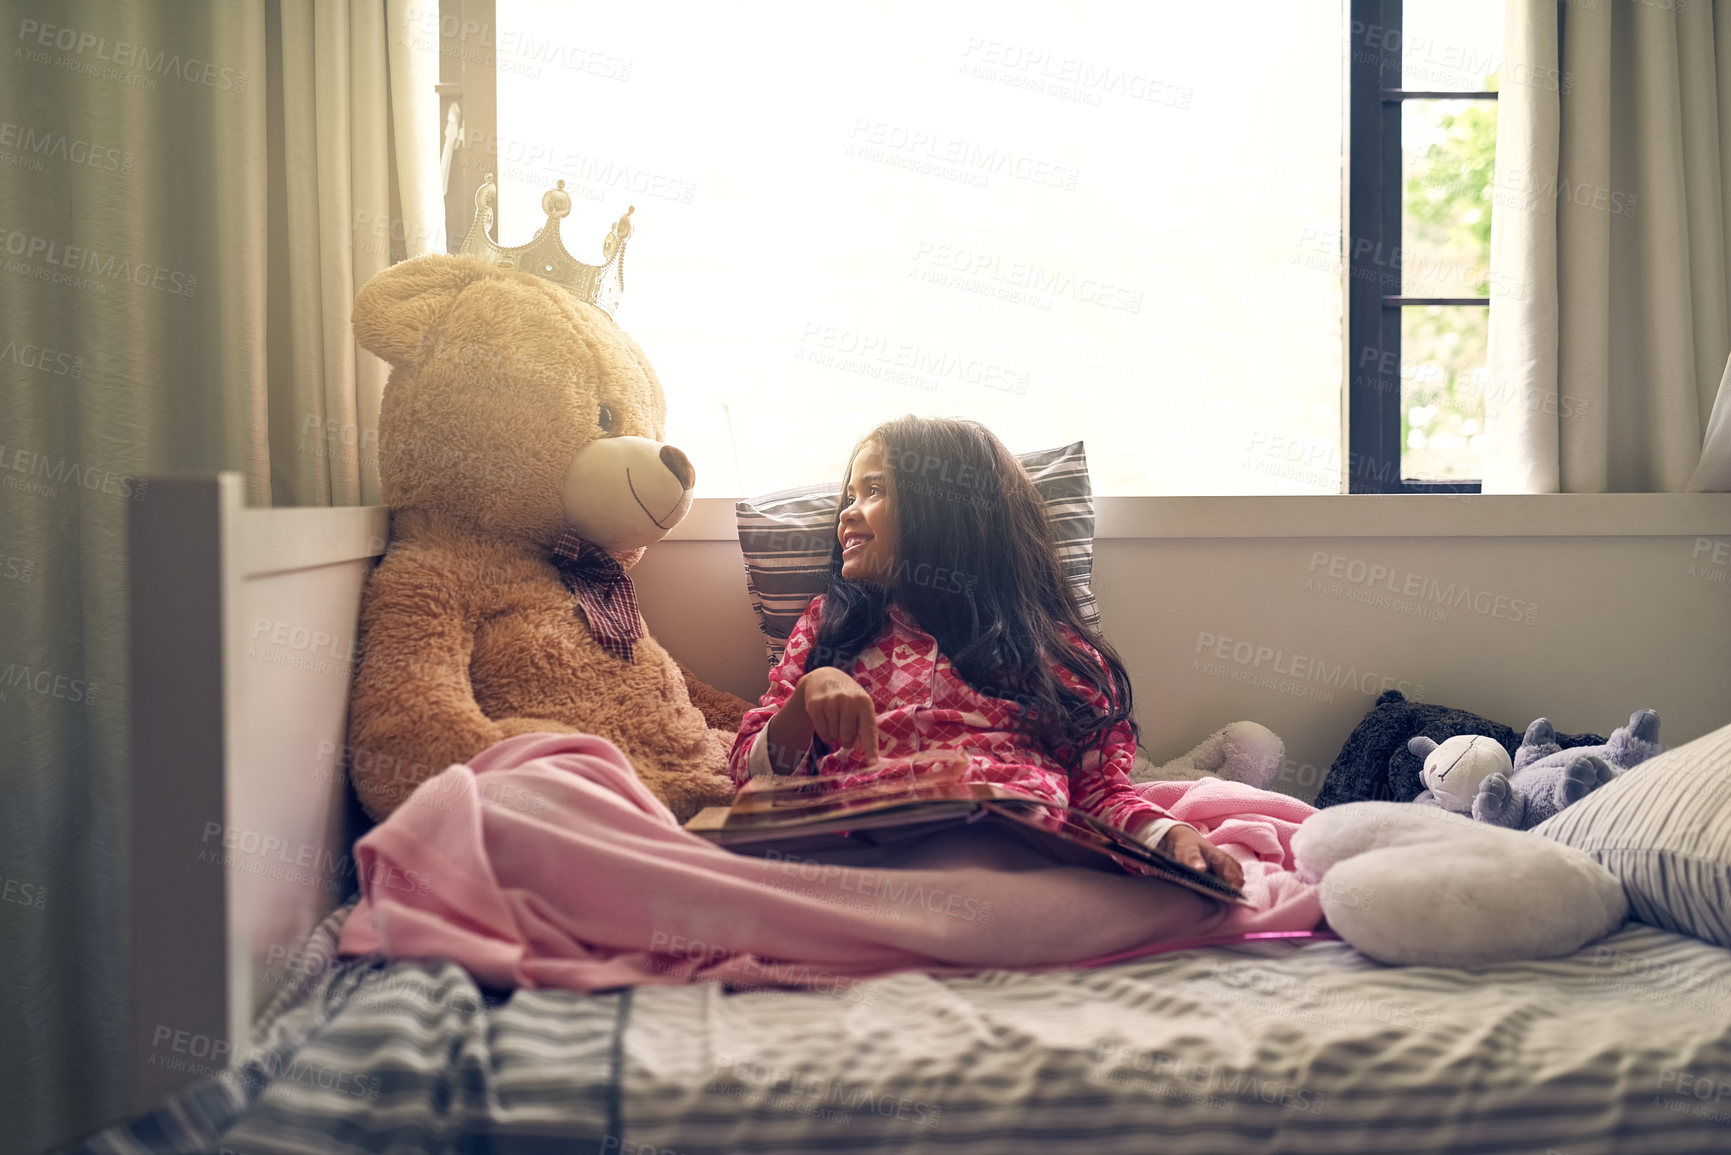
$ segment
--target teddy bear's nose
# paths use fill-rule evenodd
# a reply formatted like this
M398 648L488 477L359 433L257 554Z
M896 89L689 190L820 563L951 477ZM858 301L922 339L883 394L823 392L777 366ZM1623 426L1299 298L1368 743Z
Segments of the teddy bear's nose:
M695 469L684 453L672 445L664 445L660 451L660 459L679 481L683 489L689 490L693 487L695 479Z

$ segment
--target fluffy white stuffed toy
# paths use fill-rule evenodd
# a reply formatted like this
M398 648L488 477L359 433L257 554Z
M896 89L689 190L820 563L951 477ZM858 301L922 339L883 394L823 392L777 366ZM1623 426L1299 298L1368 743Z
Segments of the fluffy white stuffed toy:
M1194 781L1206 776L1244 783L1262 789L1270 789L1284 763L1285 749L1283 741L1266 727L1252 721L1239 721L1227 725L1209 736L1189 752L1162 765L1155 765L1139 754L1129 776L1132 782L1171 781Z
M1467 734L1450 738L1439 744L1428 737L1418 736L1408 742L1409 752L1425 761L1419 777L1427 789L1414 798L1415 802L1439 807L1452 812L1471 816L1474 801L1484 780L1493 774L1510 775L1513 769L1510 755L1501 743L1487 736Z
M1414 807L1407 803L1370 801L1331 806L1307 818L1293 835L1291 845L1297 872L1305 881L1320 881L1321 906L1330 928L1364 954L1386 964L1473 967L1513 960L1561 957L1618 928L1630 911L1621 882L1589 854L1552 840L1481 822L1434 807Z

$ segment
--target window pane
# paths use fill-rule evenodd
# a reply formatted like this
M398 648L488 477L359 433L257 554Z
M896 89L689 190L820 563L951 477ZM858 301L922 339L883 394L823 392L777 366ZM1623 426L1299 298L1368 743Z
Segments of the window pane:
M573 5L561 0L498 0L499 140L478 145L497 152L504 243L523 243L541 223L540 195L562 177L575 204L561 231L577 257L595 261L609 221L636 205L621 322L653 360L669 397L668 437L696 462L701 496L731 495L838 478L854 440L878 422L909 411L979 418L1017 452L1085 438L1098 493L1318 492L1319 485L1259 467L1270 446L1308 445L1339 465L1342 317L1340 250L1344 30L1340 5L1262 3L1226 37L1214 7L1178 2L1081 6L891 3L860 9L681 4Z
M1502 62L1503 0L1404 0L1402 11L1404 34L1401 50L1403 75L1401 88L1434 91L1463 91L1496 90Z
M1487 306L1409 306L1402 309L1401 367L1402 427L1402 477L1406 480L1477 480L1483 476L1482 454L1485 408Z
M1407 100L1401 103L1404 193L1400 264L1403 295L1423 297L1489 296L1491 194L1494 181L1496 102L1491 100Z

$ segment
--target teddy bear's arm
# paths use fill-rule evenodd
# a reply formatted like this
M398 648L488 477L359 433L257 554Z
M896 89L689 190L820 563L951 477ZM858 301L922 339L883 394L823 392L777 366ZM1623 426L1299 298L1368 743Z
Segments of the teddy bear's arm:
M735 736L744 715L753 705L733 694L714 688L699 678L681 661L675 657L674 661L685 683L691 703L701 712L710 728Z
M569 726L542 719L489 720L474 699L468 671L479 616L465 602L463 585L437 557L418 556L411 551L392 551L369 580L363 600L360 657L350 707L348 755L352 780L363 807L376 820L392 812L417 785L453 764L467 761L502 738L534 731L569 731Z

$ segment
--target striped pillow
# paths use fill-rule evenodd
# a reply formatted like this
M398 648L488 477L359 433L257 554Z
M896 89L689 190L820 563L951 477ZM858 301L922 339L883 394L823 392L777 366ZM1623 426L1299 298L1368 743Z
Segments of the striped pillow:
M736 503L738 534L745 561L748 593L766 641L770 666L777 664L789 635L813 598L824 591L840 492L839 481L785 490ZM1067 446L1016 455L1045 503L1066 575L1076 590L1086 625L1098 629L1098 608L1090 587L1095 509L1082 441Z
M1622 882L1634 919L1731 948L1731 724L1689 743L1665 752L1634 767L1534 828L1534 832L1588 853Z

